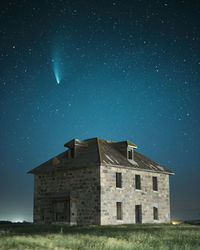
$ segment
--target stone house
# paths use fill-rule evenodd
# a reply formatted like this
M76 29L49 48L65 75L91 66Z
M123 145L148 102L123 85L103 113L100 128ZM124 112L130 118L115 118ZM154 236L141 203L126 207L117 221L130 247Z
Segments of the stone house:
M34 223L67 223L71 225L83 225L96 224L100 225L111 224L146 223L170 223L170 204L169 175L173 175L173 172L136 151L137 146L129 141L116 142L97 138L91 138L93 139L81 140L74 139L63 145L69 149L30 171L28 173L34 174Z

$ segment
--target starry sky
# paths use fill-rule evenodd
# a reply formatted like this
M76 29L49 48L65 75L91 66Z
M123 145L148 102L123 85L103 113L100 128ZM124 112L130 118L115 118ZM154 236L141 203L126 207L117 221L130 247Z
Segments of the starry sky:
M33 192L33 177L26 172L65 150L62 145L73 138L83 139L98 137L113 140L129 140L138 145L138 151L174 171L176 175L171 177L171 219L200 219L200 165L200 152L199 148L200 134L200 2L196 0L161 1L139 0L55 0L24 0L18 1L10 0L0 2L0 158L0 220L32 220Z

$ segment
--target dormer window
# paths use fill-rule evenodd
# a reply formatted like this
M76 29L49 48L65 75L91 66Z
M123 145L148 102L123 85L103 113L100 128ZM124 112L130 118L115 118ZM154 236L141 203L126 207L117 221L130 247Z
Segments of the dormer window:
M131 161L135 160L134 159L134 151L133 147L128 146L127 151L127 159Z
M74 148L71 148L70 152L71 150L71 158L74 158L75 154L75 152Z
M67 158L70 159L76 158L75 157L75 149L73 148L69 148L69 150L67 152Z
M133 149L130 149L129 147L128 152L128 158L129 160L133 160Z

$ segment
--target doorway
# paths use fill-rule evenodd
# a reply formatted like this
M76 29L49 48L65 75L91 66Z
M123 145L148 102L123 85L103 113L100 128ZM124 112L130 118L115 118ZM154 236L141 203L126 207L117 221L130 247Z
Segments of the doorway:
M136 205L135 208L135 223L142 223L142 205Z
M53 202L53 221L56 222L70 222L70 204L69 200L57 200Z

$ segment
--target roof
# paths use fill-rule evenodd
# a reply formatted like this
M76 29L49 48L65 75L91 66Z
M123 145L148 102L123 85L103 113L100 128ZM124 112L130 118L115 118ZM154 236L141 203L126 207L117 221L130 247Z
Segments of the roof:
M53 171L57 171L71 169L76 169L86 167L93 167L102 165L107 166L115 166L153 172L169 174L175 174L170 170L156 162L147 157L135 150L137 146L131 142L127 141L118 142L97 138L91 138L93 139L81 140L74 139L63 145L70 149L52 158L46 162L31 170L28 173L36 174L41 173L47 173ZM127 146L131 146L134 150L134 161L129 161L127 158ZM75 158L68 157L68 152L72 147L76 147L76 153Z

